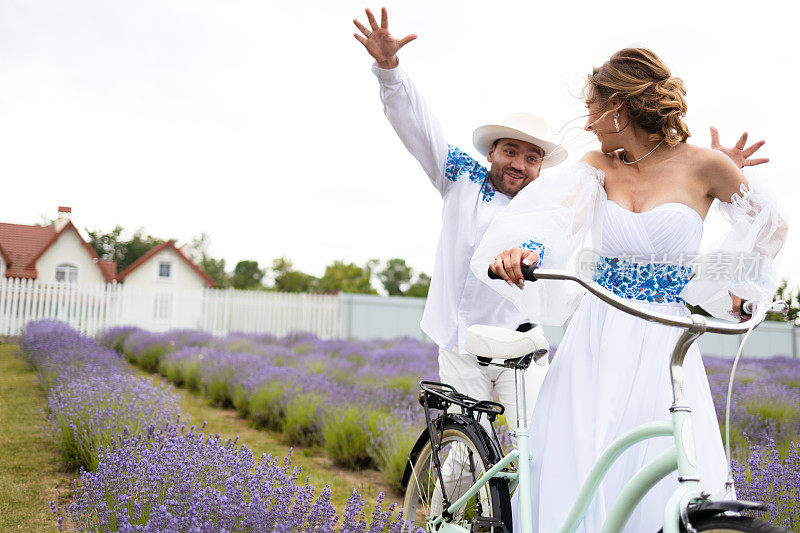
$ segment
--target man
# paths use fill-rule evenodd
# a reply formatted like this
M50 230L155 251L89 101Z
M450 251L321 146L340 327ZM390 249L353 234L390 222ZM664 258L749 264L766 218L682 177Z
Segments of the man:
M475 358L466 354L464 344L466 328L475 323L525 330L533 327L516 308L478 280L469 269L469 260L494 216L524 187L538 176L541 169L555 165L566 159L566 151L555 143L546 140L547 128L545 121L537 116L521 113L512 114L499 124L483 126L475 130L473 138L476 149L486 156L491 165L488 170L460 149L445 142L439 124L408 77L399 66L397 51L417 37L413 34L397 41L389 32L387 11L383 7L380 27L370 10L365 10L371 29L354 20L362 35L354 34L375 60L373 71L378 78L386 116L409 151L416 157L443 198L443 226L439 240L435 265L421 326L439 347L439 372L441 381L454 386L458 391L479 399L490 399L496 393L510 420L515 420L516 404L513 370L479 365ZM528 413L530 413L547 367L533 364L525 376L528 383Z

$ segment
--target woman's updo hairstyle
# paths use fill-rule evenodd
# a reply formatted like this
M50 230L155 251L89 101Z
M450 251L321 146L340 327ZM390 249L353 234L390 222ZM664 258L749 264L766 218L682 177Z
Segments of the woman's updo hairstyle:
M588 96L588 102L600 101L606 103L613 99L621 101L630 115L632 120L650 134L650 141L664 140L670 147L686 140L691 134L682 119L687 111L687 105L684 97L686 93L683 82L680 78L673 77L664 62L653 52L644 48L626 48L617 52L601 66L593 69L584 89L584 96Z

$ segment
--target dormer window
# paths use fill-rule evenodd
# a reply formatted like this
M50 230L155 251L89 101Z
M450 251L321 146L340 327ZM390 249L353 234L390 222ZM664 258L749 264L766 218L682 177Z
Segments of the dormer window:
M71 264L64 263L57 266L55 272L55 278L56 282L63 283L76 283L78 278L78 268Z
M159 262L158 271L158 279L171 279L171 263L162 261L163 262Z

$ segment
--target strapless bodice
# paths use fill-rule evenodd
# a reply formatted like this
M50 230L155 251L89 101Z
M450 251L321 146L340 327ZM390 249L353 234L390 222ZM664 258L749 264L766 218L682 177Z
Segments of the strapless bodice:
M637 260L647 261L651 259L670 260L677 260L684 256L697 253L703 233L703 221L698 213L686 204L674 202L665 203L645 212L636 213L623 208L612 200L606 200L607 207L604 218L600 251L604 257L629 257L636 261L632 256L642 256Z

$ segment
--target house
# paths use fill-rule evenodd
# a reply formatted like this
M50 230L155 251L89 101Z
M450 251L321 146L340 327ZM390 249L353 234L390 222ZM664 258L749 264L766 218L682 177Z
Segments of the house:
M97 291L89 288L111 283L117 285L114 291L120 298L103 303L116 314L121 324L134 324L147 329L161 330L176 327L198 327L202 321L204 289L215 287L212 279L195 264L185 248L178 249L174 241L168 241L153 248L121 272L117 273L117 262L101 260L90 244L85 241L71 221L71 207L59 207L57 220L48 226L0 223L0 280L11 278L35 280L46 283L67 284L78 291L72 299L60 301L53 317L68 320L84 290Z
M177 248L174 241L167 241L153 248L117 275L115 279L123 285L124 297L123 315L134 324L149 324L148 329L163 330L178 327L199 327L203 317L203 307L202 303L203 289L215 287L213 280L192 261L187 251L183 248Z
M193 262L186 248L177 248L174 241L170 240L154 247L116 276L116 281L139 286L162 287L166 282L177 288L185 289L211 287L212 289L215 285L211 278Z
M116 276L116 261L102 261L91 246L83 239L78 230L70 220L71 207L58 207L58 219L52 224L46 226L0 223L0 278L11 278L34 279L44 282L62 282L88 284L113 282Z

